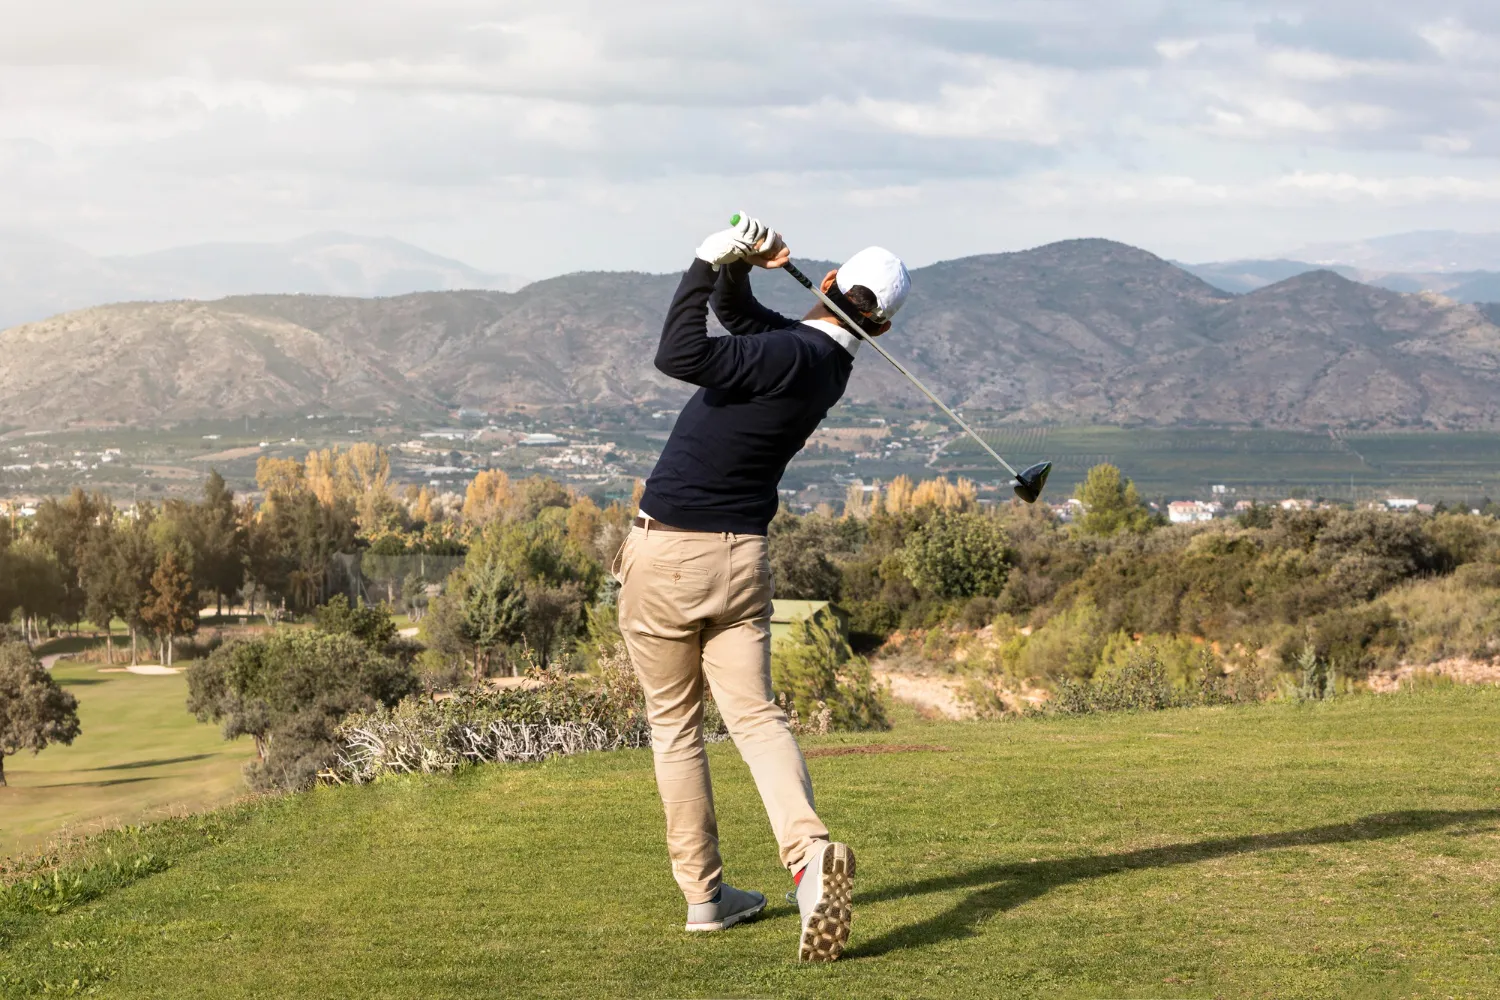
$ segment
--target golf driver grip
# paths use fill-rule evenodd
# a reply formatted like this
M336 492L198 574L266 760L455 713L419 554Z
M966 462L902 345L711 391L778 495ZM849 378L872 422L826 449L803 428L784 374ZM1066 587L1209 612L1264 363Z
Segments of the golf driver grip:
M1019 473L950 408L944 403L915 376L864 332L862 328L796 267L789 261L781 266L810 291L862 341L872 348L893 366L945 413L950 419L973 439L1014 477L1019 478Z

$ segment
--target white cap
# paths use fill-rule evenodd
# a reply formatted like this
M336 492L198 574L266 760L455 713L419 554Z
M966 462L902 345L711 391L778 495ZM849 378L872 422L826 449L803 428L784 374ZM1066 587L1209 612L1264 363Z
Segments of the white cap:
M836 279L839 290L846 293L856 285L869 289L876 296L877 306L873 313L875 319L882 322L891 319L902 306L910 290L910 278L906 266L897 256L880 247L868 247L852 256L839 268Z

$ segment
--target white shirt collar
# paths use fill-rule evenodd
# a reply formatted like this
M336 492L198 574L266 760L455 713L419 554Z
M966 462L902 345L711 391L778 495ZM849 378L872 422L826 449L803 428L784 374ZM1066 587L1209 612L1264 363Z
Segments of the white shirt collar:
M800 322L827 335L846 350L851 357L855 356L860 345L860 339L848 331L840 324L805 319Z

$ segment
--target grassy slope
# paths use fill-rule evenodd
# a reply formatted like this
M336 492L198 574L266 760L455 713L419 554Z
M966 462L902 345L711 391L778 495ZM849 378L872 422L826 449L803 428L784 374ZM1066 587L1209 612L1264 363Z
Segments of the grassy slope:
M903 723L883 740L945 744L949 752L817 757L811 763L826 820L859 851L856 930L846 960L828 967L800 968L792 960L796 922L754 789L730 745L712 748L729 879L773 897L763 919L719 936L681 933L682 904L667 873L648 753L624 752L317 792L106 841L119 859L148 850L172 866L54 916L0 903L0 991L20 995L42 983L95 985L110 996L215 997L732 996L1282 997L1493 996L1500 990L1500 689L1458 690L1333 702L1011 723Z
M55 679L78 698L82 733L73 745L50 747L38 755L24 754L5 758L9 788L0 788L0 856L36 846L64 828L90 829L186 809L200 809L219 804L243 791L242 768L251 751L247 741L225 743L217 726L199 724L186 710L186 681L184 676L152 676L99 672L97 664L61 662L53 669ZM49 645L48 651L64 651Z

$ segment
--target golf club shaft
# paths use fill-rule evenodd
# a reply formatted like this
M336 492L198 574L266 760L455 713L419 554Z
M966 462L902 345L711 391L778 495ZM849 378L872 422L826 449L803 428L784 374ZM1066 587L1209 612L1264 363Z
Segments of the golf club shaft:
M864 332L860 326L792 263L789 261L781 267L817 296L824 306L843 322L854 335L872 348L901 373L947 415L958 426L971 437L1003 467L1014 477L1020 477L1016 470L951 409L900 363Z

